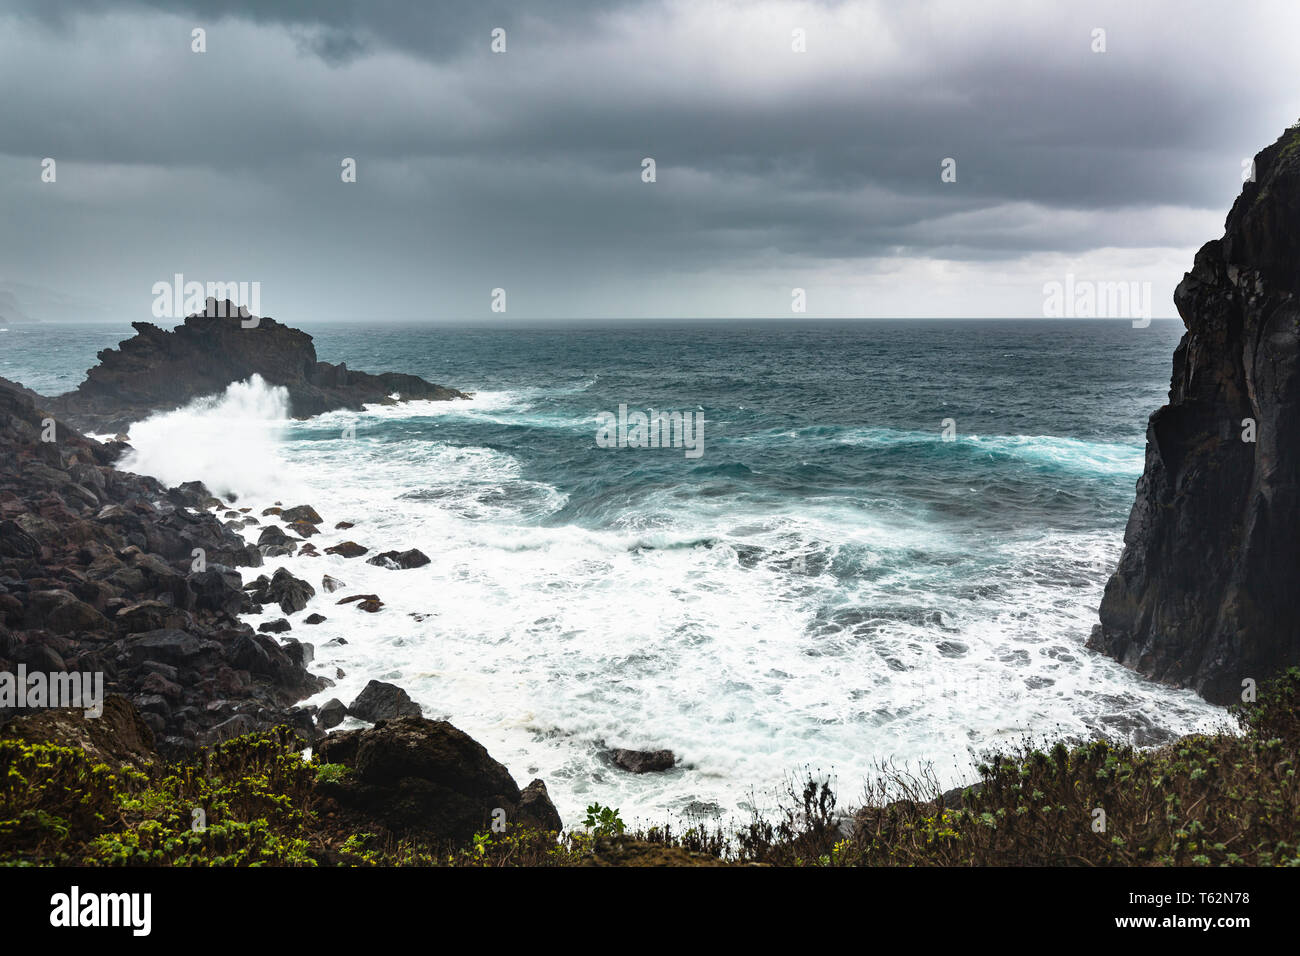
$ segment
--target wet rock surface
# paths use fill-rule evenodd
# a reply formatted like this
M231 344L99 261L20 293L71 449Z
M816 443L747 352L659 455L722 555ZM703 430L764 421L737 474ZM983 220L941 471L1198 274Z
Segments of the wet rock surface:
M1169 402L1150 416L1145 465L1125 534L1125 550L1107 588L1089 645L1156 680L1192 688L1217 704L1239 701L1245 679L1260 681L1300 660L1300 618L1291 595L1300 571L1300 345L1300 129L1290 129L1255 158L1256 181L1246 183L1227 218L1224 238L1205 243L1175 293L1175 304L1187 330L1175 352Z

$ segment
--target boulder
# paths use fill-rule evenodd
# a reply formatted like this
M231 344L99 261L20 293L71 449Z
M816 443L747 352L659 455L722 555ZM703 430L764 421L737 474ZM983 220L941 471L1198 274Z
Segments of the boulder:
M317 726L324 731L341 724L347 715L347 708L336 698L332 698L319 708L316 716Z
M535 778L522 792L513 823L544 831L557 833L563 829L562 820L550 797L544 782Z
M278 604L283 612L287 615L303 610L311 598L315 596L315 589L305 581L295 577L282 567L274 573L266 590L266 594L270 602Z
M24 623L26 627L45 629L57 634L62 634L103 629L108 625L107 619L97 610L79 599L68 590L56 590L36 591L29 594L26 606L26 617Z
M348 708L349 715L359 719L372 722L404 716L421 716L420 706L401 688L389 683L371 680Z
M346 541L339 544L325 548L325 553L351 559L368 553L369 549L362 546L352 541Z
M323 519L311 505L300 505L280 512L281 520L290 525L296 522L305 522L314 526L322 524Z
M368 564L393 569L411 569L420 567L431 563L429 558L422 552L417 549L411 549L405 552L387 551L366 560Z
M320 761L348 765L355 773L336 782L317 785L321 792L342 806L356 826L363 820L367 829L439 842L462 843L489 828L496 809L504 810L508 820L515 818L522 795L509 772L478 743L450 723L411 716L383 721L365 730L337 732L319 745Z
M195 594L195 608L224 613L233 618L252 606L243 588L242 578L237 571L212 564L204 571L190 574L188 578L189 587Z

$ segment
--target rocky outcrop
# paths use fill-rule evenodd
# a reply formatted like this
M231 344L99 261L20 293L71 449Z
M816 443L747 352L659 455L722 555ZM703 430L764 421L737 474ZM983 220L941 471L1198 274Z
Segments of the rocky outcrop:
M1145 467L1125 534L1125 548L1115 575L1110 579L1089 644L1153 679L1193 688L1214 703L1240 700L1244 680L1259 681L1300 660L1300 619L1291 590L1300 578L1300 297L1300 129L1291 129L1255 158L1256 181L1246 183L1228 216L1224 238L1204 244L1173 298L1187 330L1175 352L1169 402L1149 419Z
M114 469L115 450L82 435L38 405L31 392L0 385L0 672L14 672L20 663L30 672L102 674L104 693L121 695L136 706L162 751L186 750L242 726L255 730L286 723L315 734L311 712L292 706L330 683L307 672L301 656L239 621L237 615L253 607L234 568L261 565L263 557L208 510L217 502L196 482L168 490L155 480ZM0 712L0 721L31 716L25 708Z
M405 716L421 716L421 709L419 704L411 700L406 691L392 684L371 679L358 696L347 709L348 714L361 720L373 722Z
M104 699L102 714L98 717L88 717L78 708L48 710L22 715L0 726L0 737L15 738L30 744L48 742L81 749L95 763L103 763L115 770L127 767L142 771L157 759L153 733L137 709L124 698L114 695Z
M76 390L49 400L51 410L80 429L103 433L125 432L129 426L153 413L178 408L195 399L221 392L230 384L258 375L270 384L287 388L293 414L301 419L337 409L361 409L366 404L393 404L395 394L402 400L447 400L468 397L462 393L404 373L369 374L318 361L311 336L266 317L241 318L236 305L208 298L205 312L189 316L182 325L170 331L146 322L131 323L137 335L97 354L100 364L88 371L86 379Z
M477 833L489 832L495 818L509 824L521 823L544 829L558 829L559 817L542 787L530 784L527 801L506 768L491 757L485 748L450 723L417 717L400 717L363 730L335 732L319 746L320 762L342 764L353 772L335 782L319 785L322 793L334 800L355 825L397 836L414 836L429 840L463 844Z

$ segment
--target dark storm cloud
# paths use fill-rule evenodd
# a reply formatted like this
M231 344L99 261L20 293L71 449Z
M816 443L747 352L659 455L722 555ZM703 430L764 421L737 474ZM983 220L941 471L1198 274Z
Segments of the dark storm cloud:
M481 315L491 286L511 288L511 312L540 315L787 314L791 286L815 286L813 312L1032 314L1044 283L1064 271L1153 281L1163 303L1198 243L1213 237L1240 182L1240 161L1274 138L1298 111L1286 82L1296 62L1285 39L1298 16L1282 4L1185 8L1178 4L1061 6L773 2L505 3L448 4L192 0L170 3L24 0L0 26L1 197L11 222L52 240L43 252L12 237L0 239L0 278L86 283L113 296L181 270L263 280L280 308L325 315ZM61 162L58 185L39 184L33 171L44 155ZM497 25L508 31L508 53L492 54L488 34ZM338 182L343 156L358 159L358 184ZM189 31L208 30L208 53L190 53ZM644 156L657 160L658 182L640 182ZM956 159L957 183L940 183L940 162ZM808 52L791 51L793 28L806 29ZM1094 28L1106 29L1106 53L1092 51Z
M366 52L387 46L432 59L445 58L461 52L494 27L511 28L539 17L555 28L622 6L632 5L642 0L550 0L534 12L532 5L514 0L470 0L461 3L442 0L214 0L18 0L16 10L64 29L78 16L132 10L187 17L199 25L231 19L292 29L302 40L305 49L333 64L342 64Z

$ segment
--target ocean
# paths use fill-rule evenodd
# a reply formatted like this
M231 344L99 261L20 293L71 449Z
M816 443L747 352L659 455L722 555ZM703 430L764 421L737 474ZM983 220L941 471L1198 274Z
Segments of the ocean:
M832 775L843 805L852 805L877 767L929 768L945 786L970 780L981 754L1023 742L1103 735L1144 745L1227 724L1225 713L1188 692L1151 683L1084 647L1106 580L1116 563L1142 462L1146 417L1164 401L1181 322L1077 321L812 321L307 325L321 359L368 371L406 371L474 394L472 401L386 406L292 422L283 392L256 380L132 428L132 468L171 483L197 479L249 506L312 504L325 519L318 547L351 538L375 551L419 548L433 559L424 569L392 571L337 557L273 559L245 580L283 565L318 588L313 609L329 620L291 633L315 644L318 673L347 675L311 702L351 701L370 678L399 683L435 718L449 720L479 740L522 784L541 776L567 824L579 823L587 803L619 807L624 820L746 819L751 808L769 809L791 778ZM16 326L0 334L0 374L49 395L75 387L99 350L129 336L128 326ZM599 425L621 410L702 416L697 447L601 447ZM673 749L679 766L664 774L631 775L610 765L607 749ZM339 595L376 592L387 605L378 615L333 605ZM329 597L319 586L325 572L346 581L347 591Z

